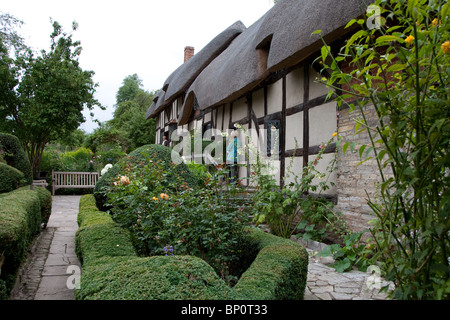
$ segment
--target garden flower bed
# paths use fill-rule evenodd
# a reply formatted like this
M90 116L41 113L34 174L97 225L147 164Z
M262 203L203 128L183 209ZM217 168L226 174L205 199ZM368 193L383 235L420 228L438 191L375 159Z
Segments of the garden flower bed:
M249 227L249 235L246 247L251 256L250 266L242 275L236 285L232 288L203 260L197 257L186 255L139 257L132 243L130 232L116 224L109 215L98 210L93 195L86 195L81 199L78 220L80 226L76 238L76 250L83 267L80 289L76 291L76 298L80 300L195 300L236 300L303 299L307 276L308 254L302 246L288 240L277 237Z

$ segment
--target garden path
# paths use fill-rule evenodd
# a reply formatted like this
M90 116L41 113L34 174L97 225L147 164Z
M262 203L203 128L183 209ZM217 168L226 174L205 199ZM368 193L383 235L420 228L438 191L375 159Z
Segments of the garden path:
M31 252L19 271L19 274L14 288L11 294L11 300L74 300L74 280L79 276L81 271L79 262L75 253L75 234L78 228L77 222L77 218L80 196L53 196L52 208L52 212L46 228L41 233L32 246Z
M380 288L389 285L391 290L393 286L375 274L371 274L355 270L343 273L339 273L327 265L332 263L331 258L316 258L317 251L311 249L307 249L310 256L308 270L307 285L304 300L388 300L387 293L380 293Z

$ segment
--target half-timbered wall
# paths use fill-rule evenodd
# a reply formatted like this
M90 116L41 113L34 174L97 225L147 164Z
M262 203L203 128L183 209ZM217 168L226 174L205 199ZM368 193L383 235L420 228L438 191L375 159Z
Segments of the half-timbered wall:
M273 125L279 129L280 139L280 156L277 165L279 169L276 179L280 184L284 177L287 184L293 181L292 174L301 175L308 162L314 160L322 145L328 141L336 131L347 141L362 139L352 135L351 116L344 111L338 112L336 102L325 100L329 89L316 81L320 75L308 64L304 64L293 69L272 76L255 89L236 100L201 112L196 111L189 123L179 128L186 130L203 130L207 127L225 132L238 123L246 129L258 129L260 136ZM375 166L369 162L357 167L358 160L354 154L344 154L340 150L337 157L337 165L329 180L337 185L324 192L338 204L337 208L344 213L346 219L354 230L362 230L371 216L367 215L370 211L366 203L365 189L374 194L374 184L378 178ZM170 129L168 125L181 109L183 99L180 98L170 105L170 113L163 111L158 117L156 142L161 144L162 134ZM336 144L333 143L327 148L323 157L315 167L323 173L335 156ZM242 166L239 171L239 178L245 181L251 171Z

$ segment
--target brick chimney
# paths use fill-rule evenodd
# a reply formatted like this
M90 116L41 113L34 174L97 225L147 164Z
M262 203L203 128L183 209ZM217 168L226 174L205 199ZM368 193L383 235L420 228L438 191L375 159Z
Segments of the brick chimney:
M194 54L195 50L194 47L188 46L186 48L185 46L184 55L184 62L186 62L191 59L194 56L195 52Z

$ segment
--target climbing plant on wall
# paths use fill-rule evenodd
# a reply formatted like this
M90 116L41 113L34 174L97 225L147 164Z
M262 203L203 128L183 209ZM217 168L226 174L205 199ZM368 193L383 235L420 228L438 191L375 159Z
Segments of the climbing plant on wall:
M362 160L375 159L378 165L381 180L378 199L369 199L368 203L378 219L372 231L376 256L380 262L384 276L395 283L394 297L398 299L448 299L450 295L450 216L450 143L450 117L449 98L450 59L449 4L445 1L427 1L379 0L374 3L380 8L380 25L376 28L364 28L365 20L351 20L346 27L359 23L363 27L349 39L338 55L332 55L329 45L324 45L320 59L326 69L331 70L331 77L325 81L331 88L341 90L343 94L338 99L339 106L349 101L350 110L360 114L355 123L355 132L369 135L371 143L358 148ZM365 117L364 110L369 104L375 107L378 117L377 124L371 125ZM349 63L352 68L347 73L341 69L342 63ZM348 149L348 144L343 143L344 149Z

